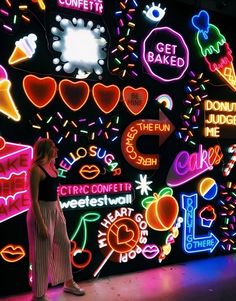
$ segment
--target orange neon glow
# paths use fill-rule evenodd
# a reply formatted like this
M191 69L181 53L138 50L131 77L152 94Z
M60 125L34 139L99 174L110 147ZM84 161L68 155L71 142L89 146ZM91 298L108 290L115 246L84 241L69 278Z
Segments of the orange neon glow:
M81 249L77 248L77 244L75 241L71 241L72 245L70 254L71 256L71 262L74 267L78 269L83 269L87 266L88 266L91 261L92 257L92 254L90 250L86 249ZM84 260L84 255L87 257L84 262L77 262L77 258L78 257L82 257ZM80 258L78 258L78 259L82 259Z
M111 249L118 253L126 253L132 250L137 244L139 240L140 234L140 230L137 223L133 220L132 219L127 217L122 217L124 218L117 219L111 226L108 231L107 236L107 241L110 248Z
M162 246L162 250L163 252L166 256L170 254L171 250L171 244L167 243L169 244L166 244Z
M96 178L100 173L100 169L95 165L85 165L79 170L79 174L84 178L88 180L90 180Z
M31 74L26 76L25 76L23 80L23 87L26 95L33 105L39 108L42 108L49 104L55 95L57 88L57 84L55 80L51 77L46 77L40 78Z
M113 111L117 105L119 101L120 97L120 91L119 87L115 85L111 85L107 86L100 83L98 83L93 86L92 90L92 94L95 101L97 105L103 112L107 114Z
M165 231L170 229L173 225L176 220L177 217L179 212L179 208L178 203L174 197L170 195L164 195L160 197L156 195L154 195L154 200L148 206L145 212L145 218L149 226L153 229L159 231Z
M9 117L15 121L20 121L21 117L16 107L12 97L10 93L11 83L12 82L7 79L0 79L0 112L1 112Z
M124 88L122 93L124 102L129 111L134 115L137 115L143 111L143 110L146 106L148 99L148 91L144 88L142 87L138 88L134 88L130 86L128 86Z
M0 254L5 261L12 263L16 262L20 260L26 255L25 251L22 246L18 245L8 244L1 250L0 249Z
M213 206L209 205L208 205L204 207L200 210L199 215L199 217L206 221L209 221L207 222L211 223L216 220L217 216L215 212L215 210Z
M72 111L76 111L83 107L83 106L86 102L89 96L90 89L88 84L84 81L81 81L73 82L69 80L65 79L59 83L59 93L61 97L64 102Z
M8 61L8 62L10 65L17 64L19 62L20 62L24 61L28 59L28 56L26 52L21 48L16 46L13 51Z
M46 4L45 6L44 0L30 0L34 3L38 3L39 6L41 10L45 10L46 8Z

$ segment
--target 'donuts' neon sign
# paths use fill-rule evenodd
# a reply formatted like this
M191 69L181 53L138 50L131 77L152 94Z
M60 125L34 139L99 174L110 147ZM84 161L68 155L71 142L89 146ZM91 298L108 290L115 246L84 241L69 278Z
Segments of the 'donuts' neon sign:
M182 36L178 33L172 29L168 27L161 27L157 28L154 28L147 36L143 42L142 47L142 57L143 63L149 75L155 79L166 82L174 81L180 79L184 74L189 64L189 51L187 46Z

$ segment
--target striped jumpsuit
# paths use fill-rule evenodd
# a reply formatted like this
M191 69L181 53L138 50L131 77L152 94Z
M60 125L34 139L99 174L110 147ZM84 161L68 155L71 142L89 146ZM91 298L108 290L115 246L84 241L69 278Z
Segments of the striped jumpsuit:
M30 261L32 264L32 291L35 297L42 297L47 291L49 281L54 286L67 280L72 279L72 269L70 259L70 241L68 237L65 220L64 216L59 207L58 200L54 201L50 200L50 190L53 189L55 190L58 184L58 179L50 176L40 165L39 167L44 171L46 178L40 182L39 189L39 204L44 221L49 233L49 237L47 239L40 237L37 223L32 208L30 208L27 214L27 223L30 257Z

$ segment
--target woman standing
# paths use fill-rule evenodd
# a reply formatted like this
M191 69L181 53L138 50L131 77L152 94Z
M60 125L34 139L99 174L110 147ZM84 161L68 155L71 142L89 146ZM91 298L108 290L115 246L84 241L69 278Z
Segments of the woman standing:
M32 164L29 173L29 186L31 197L31 206L27 215L27 222L30 256L30 260L32 264L32 290L33 294L32 301L50 301L46 294L49 280L53 286L64 282L64 292L71 293L80 296L86 294L73 280L71 263L70 262L70 242L68 237L64 215L61 209L57 192L57 188L59 183L55 163L57 156L57 149L53 141L49 139L44 138L37 140L34 146L34 151Z

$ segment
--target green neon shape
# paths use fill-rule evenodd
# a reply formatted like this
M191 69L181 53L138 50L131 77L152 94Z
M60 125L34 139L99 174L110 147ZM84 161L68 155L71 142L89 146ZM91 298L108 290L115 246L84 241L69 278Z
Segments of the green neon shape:
M169 187L165 187L161 189L158 194L154 193L153 196L149 196L143 199L141 203L142 207L145 209L149 206L149 204L153 202L155 198L156 199L157 199L162 196L167 195L171 195L172 197L173 193L173 189Z
M200 32L197 33L197 37L196 40L201 52L202 56L206 56L215 53L220 53L220 46L224 46L223 45L226 41L225 37L221 34L219 28L212 24L209 24L209 29L208 33L207 38Z
M153 202L154 198L154 196L151 196L144 198L141 203L142 206L145 210L147 208L149 204Z
M159 196L170 195L172 196L173 194L173 189L169 187L164 187L164 188L160 190L158 194Z
M85 247L87 240L87 222L94 222L98 220L101 216L99 213L93 212L91 213L86 213L80 217L80 219L77 227L75 231L72 235L70 239L70 240L74 240L74 239L81 228L83 228L84 233L83 238L81 245L81 247L82 251Z

